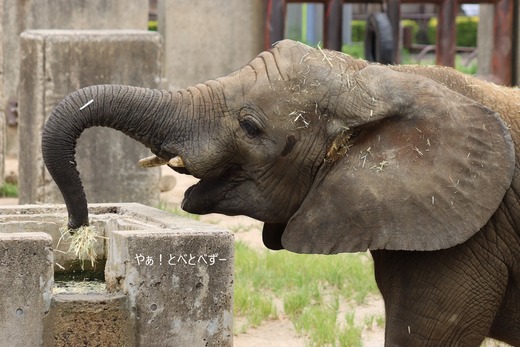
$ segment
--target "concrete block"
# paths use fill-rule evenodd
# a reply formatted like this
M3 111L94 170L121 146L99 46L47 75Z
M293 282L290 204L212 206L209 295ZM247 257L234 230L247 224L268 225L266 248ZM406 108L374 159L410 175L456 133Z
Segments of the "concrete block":
M233 300L232 283L234 245L230 234L209 234L202 230L185 232L192 228L188 226L177 231L166 231L156 230L145 233L141 231L113 231L109 246L110 254L105 271L108 289L113 290L121 290L128 295L135 312L139 335L138 344L143 346L152 345L158 339L169 346L232 346L233 322L232 304Z
M22 64L19 94L19 131L21 151L19 157L20 203L46 203L63 202L61 194L44 167L40 144L43 124L58 102L71 92L86 86L105 83L134 85L158 89L162 82L162 50L160 34L147 31L117 30L82 31L36 30L24 32L21 36L22 44ZM136 164L140 158L151 155L144 146L123 134L109 128L92 128L86 130L78 142L76 160L89 202L138 202L149 205L158 205L160 169L139 169Z
M148 24L148 0L132 0L118 1L96 0L55 0L51 1L31 0L0 0L0 44L0 60L4 60L1 66L5 66L4 74L0 78L0 110L3 110L9 100L18 100L17 94L20 72L20 35L23 31L33 29L77 29L81 30L90 29L128 29L147 30ZM15 155L19 152L18 133L15 127L7 127L7 132L0 129L0 134L5 134L6 152L10 155ZM0 117L0 128L5 118ZM5 172L0 166L0 175ZM4 160L0 160L1 166ZM6 54L1 53L2 49Z
M33 346L41 346L43 334L42 318L49 312L53 279L52 265L53 261L53 254L51 246L51 237L47 234L42 232L30 233L25 232L8 234L0 232L0 344L6 346L20 347Z
M81 30L90 29L128 29L147 30L148 22L148 0L133 0L117 1L95 0L55 0L51 1L31 0L1 0L0 4L3 11L2 22L3 33L2 38L5 49L5 64L6 68L4 77L5 85L5 95L7 99L16 96L19 77L19 65L21 57L20 50L20 35L23 31L33 29L66 29L70 30L77 29Z
M121 294L94 293L74 294L58 294L53 297L49 315L45 317L44 322L45 329L44 336L44 346L55 347L82 346L88 341L88 346L135 346L135 326L129 310L127 297Z
M494 9L494 4L481 4L479 10L480 14L479 19L477 43L478 49L478 74L482 76L488 76L492 73L491 68L492 53L494 48L493 35Z
M211 0L159 0L158 10L159 30L165 41L165 73L171 89L183 88L190 85L229 74L247 63L264 49L265 5L263 0Z
M66 222L67 211L63 205L42 205L0 206L0 277L8 279L0 281L0 341L12 341L12 337L26 335L19 346L78 346L88 339L89 345L110 346L232 346L234 249L233 235L224 229L183 218L139 204L93 204L88 207L93 224L103 238L96 267L83 272L72 266L55 266L58 261L66 262L60 252L51 253L57 242L58 229ZM32 239L41 240L47 252L37 258L38 251L30 247ZM18 315L34 314L36 309L37 314L29 326L19 325ZM27 298L28 304L18 303L18 297ZM94 277L98 281L85 281ZM54 262L54 287L52 285Z

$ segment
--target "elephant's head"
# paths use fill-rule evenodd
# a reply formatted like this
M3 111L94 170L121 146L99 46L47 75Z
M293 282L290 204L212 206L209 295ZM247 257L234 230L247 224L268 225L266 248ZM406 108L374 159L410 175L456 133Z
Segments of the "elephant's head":
M69 212L69 228L75 228L88 223L86 200L74 160L76 140L84 129L91 126L105 126L120 130L148 147L157 158L146 163L165 163L176 157L170 164L177 171L200 178L200 182L187 190L182 207L193 214L220 213L231 215L247 215L265 222L263 239L267 247L306 253L330 253L376 249L429 250L445 248L463 242L480 229L495 211L510 183L514 167L514 152L508 130L495 112L426 78L367 63L336 52L315 49L293 41L282 41L231 75L175 92L158 91L125 86L92 86L71 94L56 107L44 129L42 146L45 164L62 192Z

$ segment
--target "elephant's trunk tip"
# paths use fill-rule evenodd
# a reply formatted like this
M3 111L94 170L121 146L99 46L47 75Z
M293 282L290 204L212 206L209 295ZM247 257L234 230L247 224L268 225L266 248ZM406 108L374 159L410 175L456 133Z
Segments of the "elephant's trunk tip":
M81 228L89 226L89 221L88 206L85 200L85 205L76 209L71 209L66 200L67 210L69 211L68 216L68 220L67 227L70 233L72 234L77 230Z

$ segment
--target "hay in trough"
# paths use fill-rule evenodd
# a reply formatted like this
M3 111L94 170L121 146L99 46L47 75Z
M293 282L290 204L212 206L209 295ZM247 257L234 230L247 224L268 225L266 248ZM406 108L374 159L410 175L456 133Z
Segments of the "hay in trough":
M67 253L71 253L75 255L80 262L83 271L85 261L90 261L93 268L97 259L97 254L95 249L98 241L98 239L104 239L105 237L101 236L96 228L92 226L83 226L72 231L65 226L60 229L61 236L57 246L58 249L60 242L64 239L70 242Z

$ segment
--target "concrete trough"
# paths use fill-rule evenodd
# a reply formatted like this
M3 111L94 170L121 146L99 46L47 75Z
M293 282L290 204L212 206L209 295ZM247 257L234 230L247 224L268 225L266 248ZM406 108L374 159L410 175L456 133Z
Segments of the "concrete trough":
M89 207L92 224L102 236L96 247L98 258L93 268L88 261L82 271L80 261L67 252L69 246L59 230L66 222L67 210L61 205L29 205L0 207L0 328L0 341L7 341L12 346L232 346L232 320L234 247L233 235L225 230L134 203L117 204L96 204Z

